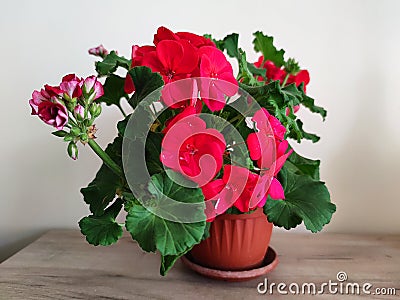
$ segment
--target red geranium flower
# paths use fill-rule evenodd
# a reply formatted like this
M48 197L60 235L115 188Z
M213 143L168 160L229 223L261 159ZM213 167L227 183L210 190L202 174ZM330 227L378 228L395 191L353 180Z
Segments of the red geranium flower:
M276 66L275 65L272 61L266 60L264 63L264 57L260 56L259 60L253 64L257 67L266 69L266 77L271 80L280 80L282 83L286 75L286 72L282 69ZM264 79L260 76L258 79L261 81Z
M203 46L211 46L215 47L215 46L214 42L209 39L202 36L197 35L189 32L177 32L176 35L177 36L182 39L188 40L194 47L199 48Z
M147 53L155 51L157 49L153 46L143 46L134 45L132 46L131 63L131 68L142 65L144 55ZM128 73L125 79L124 88L125 93L130 94L134 92L135 90L134 82L129 74Z
M200 84L201 98L211 111L217 111L222 109L225 105L225 95L232 96L238 91L238 84L233 75L232 67L222 52L218 48L207 46L199 48L199 56L201 57L199 73L201 77Z
M161 162L166 166L184 175L201 186L213 179L222 167L224 153L226 145L223 135L215 129L211 128L206 128L206 123L196 115L191 115L189 110L185 114L186 116L176 121L168 130L162 142L162 149L160 157Z
M153 44L157 46L160 41L167 40L179 40L180 38L174 33L169 29L163 26L162 26L157 29L157 33L154 35Z
M268 195L270 195L272 199L285 199L283 188L279 181L276 178L276 177L286 160L292 152L292 150L286 153L288 146L287 140L283 140L286 129L281 123L264 108L260 109L262 110L257 111L252 119L256 124L258 132L249 134L246 141L250 154L251 160L256 160L259 167L263 169L267 167L269 170L273 170L273 177L268 190ZM273 140L268 138L273 133L275 142L273 144ZM271 127L266 124L265 117L266 116ZM273 154L274 152L276 158L271 160Z
M154 36L154 40L153 41L156 46L160 41L165 40L182 40L180 39L186 40L191 43L194 47L199 48L203 46L211 46L215 47L215 44L209 39L202 36L197 35L193 33L187 32L179 32L175 33L173 32L169 29L165 27L162 26L158 28L157 32Z
M250 172L247 168L231 165L225 165L222 179L215 180L203 186L202 189L203 194L206 200L206 209L207 220L212 221L215 216L223 213L230 207L234 206L242 212L246 212L258 206L265 204L265 198L266 194L264 178L263 178L257 174ZM211 206L207 201L211 201L210 203L215 203Z
M182 40L178 41L166 40L162 40L157 44L156 51L147 52L143 57L142 65L149 67L155 72L159 72L162 76L165 83L168 83L180 79L188 78L197 65L198 61L198 56L195 49L188 41Z
M165 125L167 126L163 129L162 133L166 133L179 121L189 116L196 115L196 110L194 106L187 106L182 112L170 119L166 121Z
M201 100L213 111L221 110L225 104L225 96L232 96L237 92L238 86L237 82L234 77L232 67L223 54L210 39L188 32L181 32L175 33L164 27L159 27L153 41L156 46L146 46L140 47L135 44L132 48L132 63L131 67L140 66L146 66L152 69L153 72L159 72L162 76L165 83L166 84L179 80L192 77L203 77L196 85L188 88L193 91L199 87L201 96L200 101L197 101L198 95L174 102L175 92L171 94L170 91L164 91L163 98L164 103L169 107L174 108L183 108L192 105L196 106L197 110L201 109L202 105ZM124 91L129 94L135 90L134 83L128 74L125 80Z
M310 79L309 72L306 70L301 70L295 75L290 75L288 79L286 84L288 85L292 83L295 83L297 87L300 86L301 83L304 83L304 92L306 92L306 87L310 81Z
M272 61L266 60L264 63L264 58L265 57L261 56L258 61L253 64L257 67L266 69L266 78L270 80L279 80L282 84L287 74L286 71L282 68L277 67ZM310 81L309 72L306 70L301 70L295 75L289 75L289 76L286 82L286 86L292 83L295 83L297 87L302 83L304 83L304 92L306 92L306 86ZM261 81L264 79L261 76L257 78Z
M152 46L142 46L134 45L133 44L132 49L131 60L132 58L131 68L142 65L143 58L145 54L156 50L156 47Z
M166 84L163 88L161 92L162 94L161 99L164 104L171 108L176 109L180 108L183 109L187 107L193 106L196 108L196 112L200 113L202 108L202 104L198 96L198 90L197 81L191 78L187 78L185 79L179 80L172 83Z

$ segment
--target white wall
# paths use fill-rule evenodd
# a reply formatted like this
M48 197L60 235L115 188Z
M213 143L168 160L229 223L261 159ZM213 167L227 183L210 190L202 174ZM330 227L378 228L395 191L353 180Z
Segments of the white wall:
M328 108L328 120L323 124L318 117L301 111L307 129L322 135L321 143L314 145L305 143L297 147L304 155L322 159L322 178L327 182L338 210L327 230L339 232L381 232L400 233L399 200L397 185L400 178L400 128L398 120L400 109L398 86L400 75L399 1L196 1L147 1L27 1L1 1L0 20L0 71L1 99L0 120L1 136L0 159L0 261L48 228L77 227L78 220L89 212L79 192L93 177L101 162L89 150L81 148L79 161L73 162L67 157L64 143L50 135L51 129L30 115L28 103L32 90L40 88L44 83L57 84L62 76L73 71L82 77L94 73L93 58L87 55L87 48L103 43L108 49L117 49L122 54L129 56L131 44L150 43L157 27L164 24L174 30L185 30L200 33L213 33L217 38L232 32L240 32L242 47L251 52L251 33L258 30L274 35L278 46L285 48L288 55L295 57L310 71L312 79L307 92L316 98L318 103ZM99 144L106 145L116 133L114 125L120 115L116 109L107 109L98 122ZM250 54L250 58L256 59L256 54Z

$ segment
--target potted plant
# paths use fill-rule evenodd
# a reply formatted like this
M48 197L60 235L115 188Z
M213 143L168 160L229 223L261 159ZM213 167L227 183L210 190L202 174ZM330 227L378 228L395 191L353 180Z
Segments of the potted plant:
M289 138L300 143L304 138L316 143L320 137L304 130L302 122L295 113L301 106L326 118L326 111L314 104L314 100L305 93L309 80L308 71L302 70L294 59L284 59L284 50L277 50L273 44L273 38L260 32L254 34L254 50L262 55L255 64L247 61L245 52L238 45L238 34L231 34L218 41L207 35L201 36L187 32L173 32L161 26L154 36L153 45L133 46L131 59L124 58L115 51L108 52L103 46L90 49L89 53L102 58L95 64L98 75L82 78L72 74L64 76L58 86L45 85L40 91L34 91L30 103L32 113L57 130L52 133L68 143L67 152L72 159L78 159L78 144L88 145L104 162L92 182L80 191L92 214L81 219L78 225L89 244L106 246L117 242L122 235L124 226L144 251L161 253L161 274L165 275L179 257L185 256L191 263L216 270L245 271L260 267L266 255L273 225L290 229L303 222L308 231L318 232L328 223L336 209L325 185L319 178L319 161L306 158L295 152L288 143ZM119 135L103 150L96 142L96 121L105 106L116 105L122 112L121 120L117 125ZM123 209L127 212L125 224L120 224L116 219ZM229 58L237 59L238 73L235 77ZM122 109L121 101L127 101L132 109L130 115Z

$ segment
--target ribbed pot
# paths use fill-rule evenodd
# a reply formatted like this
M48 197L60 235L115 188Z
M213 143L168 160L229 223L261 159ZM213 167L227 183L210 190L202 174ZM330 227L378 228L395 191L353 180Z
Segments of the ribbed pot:
M236 271L241 270L247 270L261 266L269 245L273 224L269 223L261 208L259 208L251 214L225 214L217 217L211 225L210 230L210 237L193 247L189 254L194 262L208 268Z

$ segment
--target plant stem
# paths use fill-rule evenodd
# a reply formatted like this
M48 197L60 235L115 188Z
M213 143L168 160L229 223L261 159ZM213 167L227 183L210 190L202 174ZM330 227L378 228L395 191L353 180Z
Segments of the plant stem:
M290 75L291 74L286 74L286 75L283 82L281 86L282 88L285 87L285 86Z
M105 165L106 165L117 175L122 178L124 177L123 173L121 169L110 157L97 143L94 139L89 139L88 143L89 145L96 154L101 158Z
M229 119L229 123L232 123L242 118L243 118L243 116L239 114L233 118L230 120Z
M127 117L126 113L125 112L121 106L119 105L117 105L119 109L125 118Z

